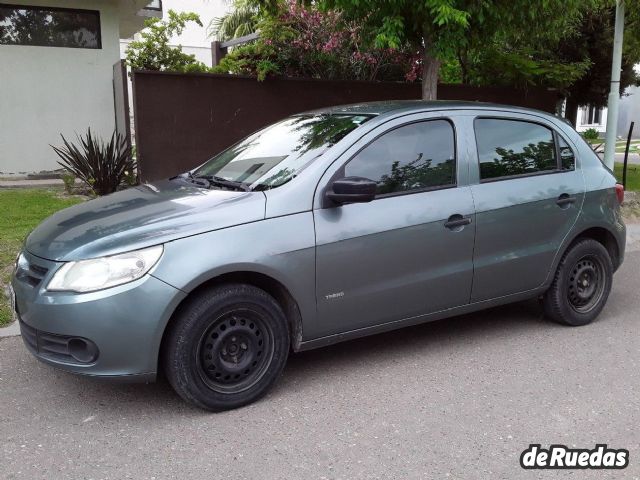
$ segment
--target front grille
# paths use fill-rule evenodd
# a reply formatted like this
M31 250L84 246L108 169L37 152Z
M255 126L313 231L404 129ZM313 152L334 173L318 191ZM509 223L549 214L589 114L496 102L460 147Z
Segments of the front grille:
M16 278L24 282L25 282L33 287L37 287L42 281L45 276L48 272L48 269L37 264L32 261L27 261L26 258L24 262L19 263L16 273Z
M19 320L23 340L28 347L38 355L53 360L66 363L79 364L85 364L94 362L97 358L98 354L97 346L89 340L78 337L54 334L48 333L34 328Z

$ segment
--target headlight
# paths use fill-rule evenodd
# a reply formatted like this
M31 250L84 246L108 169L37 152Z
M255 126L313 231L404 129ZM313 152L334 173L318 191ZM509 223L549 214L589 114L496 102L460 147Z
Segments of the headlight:
M160 245L144 249L111 256L66 263L57 270L47 286L47 290L54 291L64 291L89 292L104 289L133 281L142 277L156 264L163 252L163 246Z
M14 272L18 270L19 269L26 270L28 267L28 263L22 252L20 252L16 258Z

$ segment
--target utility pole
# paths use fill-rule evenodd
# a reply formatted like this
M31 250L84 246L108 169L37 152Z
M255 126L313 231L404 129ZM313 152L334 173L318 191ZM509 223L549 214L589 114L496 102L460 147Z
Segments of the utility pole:
M612 171L614 167L616 136L619 106L621 69L625 8L624 0L616 0L615 32L614 37L610 92L608 99L608 106L605 145L604 162Z

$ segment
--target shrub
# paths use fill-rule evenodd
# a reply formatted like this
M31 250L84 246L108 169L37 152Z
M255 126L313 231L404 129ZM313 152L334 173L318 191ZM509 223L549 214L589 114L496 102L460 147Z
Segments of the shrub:
M107 143L93 136L89 128L85 136L77 135L78 145L71 144L61 135L64 145L63 147L51 146L60 158L59 164L87 184L96 195L104 195L114 192L126 181L128 174L137 167L131 155L131 150L123 136L114 132Z
M133 70L147 70L185 72L205 72L211 69L197 60L194 55L184 53L181 46L172 46L168 43L173 36L180 36L189 21L202 26L199 16L195 13L185 12L177 13L172 10L168 10L168 20L164 21L158 18L152 18L145 20L145 28L140 34L141 39L132 41L126 49L126 57L127 63Z
M599 132L594 128L589 128L582 133L583 138L587 140L597 140L599 137Z
M341 80L371 80L414 81L418 78L420 66L417 53L405 48L378 48L367 40L366 33L358 22L347 18L338 10L323 12L314 3L302 4L292 0L282 2L277 13L264 16L258 23L260 38L252 43L234 48L213 71L256 76L261 80L270 75Z
M71 171L67 170L65 170L65 171L61 176L61 178L64 184L65 193L70 194L74 193L76 176Z

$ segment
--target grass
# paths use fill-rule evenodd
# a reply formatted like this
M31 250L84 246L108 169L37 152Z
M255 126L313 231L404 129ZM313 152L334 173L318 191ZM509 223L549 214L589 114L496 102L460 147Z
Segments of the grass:
M28 233L44 219L57 211L82 201L82 197L71 197L63 195L62 190L52 189L1 189L0 194L0 242L0 327L10 323L12 319L9 300L5 293L13 268L16 257Z
M630 143L629 154L640 153L640 142L636 139L632 139ZM615 153L624 153L626 148L626 139L624 140L617 140L616 144ZM604 138L600 138L596 139L590 139L586 141L592 145L602 145L601 148L604 149Z
M628 164L627 171L627 180L626 191L640 191L640 165L634 164ZM614 170L615 175L619 182L622 182L623 172L623 163L615 163Z
M629 153L631 154L640 152L638 148L640 145L639 141L632 140L630 144ZM626 139L625 141L619 142L616 143L616 147L615 152L618 153L624 153L626 149Z

